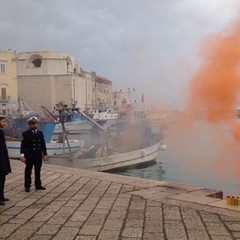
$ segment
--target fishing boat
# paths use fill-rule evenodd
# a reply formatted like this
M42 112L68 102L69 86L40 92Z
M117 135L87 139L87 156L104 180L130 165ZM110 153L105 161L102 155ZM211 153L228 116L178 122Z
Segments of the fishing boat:
M117 119L118 115L118 113L111 110L113 109L110 108L95 108L94 110L93 108L91 115L92 115L92 119L96 121L105 120L109 121L111 120L113 121Z
M45 138L48 155L49 156L56 154L61 154L61 153L78 151L80 148L81 142L78 140L68 140L63 141L60 139L56 140L52 140L52 135L56 124L57 123L53 122L40 121L39 123L38 121L38 129L42 131L44 135ZM27 120L26 116L21 118L17 118L11 119L10 123L10 127L9 127L5 130L6 138L6 142L8 149L9 157L12 158L19 158L20 156L20 150L21 138L22 132L28 129Z
M70 108L64 108L68 110L69 111L65 111L65 112L62 116L62 120L64 123L66 132L69 134L76 134L84 132L88 132L93 127L93 123L88 120L84 115L79 112L79 108L77 107L77 103L78 102L74 101L72 103L72 107ZM41 106L41 107L47 116L46 120L47 119L55 119L56 123L53 133L54 134L62 134L63 130L62 125L59 120L60 116L58 115L54 115L47 109L43 106ZM61 103L56 104L55 110L59 108L58 107L63 105L63 103L59 102Z
M115 124L118 117L118 112L114 111L110 108L94 108L89 115L94 121L100 124L105 128L107 128L111 126L113 124Z
M66 120L65 125L66 130L68 134L76 134L84 132L88 132L93 126L93 124L82 117L80 116L75 116L71 115L71 120ZM62 127L60 123L57 123L56 125L53 133L56 134L60 134L63 132Z
M49 158L49 163L55 165L60 165L69 167L85 169L97 171L108 171L122 168L126 168L138 165L149 164L155 162L160 150L165 150L166 148L159 136L151 133L151 129L146 122L134 123L121 122L121 124L117 124L116 130L112 133L106 132L102 135L107 137L91 146L87 149L82 149L74 153L69 153L54 155ZM94 139L96 139L95 135Z
M75 168L79 168L84 169L98 171L106 171L115 170L121 168L126 168L138 165L149 164L155 161L158 156L160 149L165 147L159 142L156 143L147 147L133 151L122 153L116 153L112 155L108 155L103 157L85 158L83 159L75 153L71 154L67 154L55 155L49 157L49 163L53 165L57 165Z
M48 156L52 156L56 154L60 154L65 152L68 151L68 148L63 146L63 143L55 141L51 141L47 143L46 144ZM8 150L9 156L11 158L19 158L20 156L20 146L21 142L20 141L12 140L7 140L6 142ZM70 148L71 152L74 152L79 150L80 148L80 142L77 140L69 140ZM65 145L67 146L67 144L65 141Z

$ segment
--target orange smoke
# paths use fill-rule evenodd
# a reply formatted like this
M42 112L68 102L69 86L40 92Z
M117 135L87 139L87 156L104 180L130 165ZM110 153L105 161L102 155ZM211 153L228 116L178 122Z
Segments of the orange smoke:
M224 171L227 170L229 174L233 174L236 176L240 176L240 149L238 145L240 144L240 126L235 115L240 97L240 42L240 25L238 21L231 28L224 32L208 39L204 47L203 56L203 63L199 70L193 78L190 84L190 97L187 104L187 110L198 110L204 111L207 121L211 124L216 127L216 131L221 131L216 134L220 137L218 142L220 151L217 159L214 165L215 169ZM228 130L228 134L226 134L226 129ZM216 143L212 143L214 148L215 144Z
M240 31L239 24L236 24L227 35L220 34L209 40L205 47L204 53L205 55L204 61L199 71L193 79L190 87L191 95L189 103L190 108L195 108L204 109L207 113L208 120L212 122L226 121L233 116L233 112L236 108L238 101L240 91L240 80L238 70L240 63Z

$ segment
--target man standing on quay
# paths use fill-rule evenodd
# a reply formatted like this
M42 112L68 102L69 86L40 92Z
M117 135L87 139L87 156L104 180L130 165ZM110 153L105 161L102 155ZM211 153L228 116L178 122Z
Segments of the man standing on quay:
M4 197L4 190L6 175L9 173L11 173L11 167L6 144L5 137L4 133L2 129L6 126L6 118L2 116L0 116L0 205L5 205L5 201L9 201L9 199Z
M25 176L24 182L25 192L30 192L31 183L31 179L32 169L34 165L35 175L35 188L38 190L45 190L46 188L42 186L41 179L41 174L42 158L45 162L47 159L47 151L44 137L43 132L37 129L38 118L36 117L31 117L26 121L29 125L29 129L22 134L21 149L21 155L20 160L26 164L25 168L25 172L24 176Z

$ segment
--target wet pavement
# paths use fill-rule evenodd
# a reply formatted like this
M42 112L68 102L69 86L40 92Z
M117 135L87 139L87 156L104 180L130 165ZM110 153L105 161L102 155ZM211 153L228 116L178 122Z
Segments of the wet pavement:
M10 239L15 240L19 239L44 240L52 239L63 240L73 239L90 240L113 240L117 239L132 240L185 239L193 239L197 240L214 239L224 240L233 239L240 239L240 206L226 206L226 201L215 197L221 197L221 191L207 189L196 186L189 186L164 182L96 172L49 165L44 163L42 170L42 182L47 189L43 191L32 187L29 193L25 192L23 186L23 178L24 164L16 160L11 161L13 173L7 176L5 191L5 197L10 198L5 206L0 206L0 239Z

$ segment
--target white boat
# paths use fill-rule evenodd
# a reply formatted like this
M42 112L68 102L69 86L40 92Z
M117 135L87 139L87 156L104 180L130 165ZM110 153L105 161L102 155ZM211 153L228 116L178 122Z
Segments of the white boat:
M96 121L102 120L106 120L108 121L112 120L116 120L118 116L118 113L117 112L113 112L111 108L100 108L96 109L93 109L91 115L92 115L92 119Z
M65 152L69 152L69 150L67 146L67 144L65 141L65 147L62 143L54 141L50 141L52 142L46 143L46 144L48 156L51 156L57 154L61 154ZM19 141L12 141L7 140L6 142L8 150L9 156L11 158L19 158L20 156L20 146L21 142ZM71 152L75 152L79 150L80 150L80 141L76 140L69 140L70 150Z
M126 118L122 119L123 121L116 122L116 128L114 131L106 130L100 126L97 125L100 131L104 132L97 142L92 143L88 149L80 149L82 150L74 153L69 153L54 155L49 157L49 163L55 165L60 165L69 167L85 169L97 171L106 171L129 167L135 165L149 164L150 162L154 162L158 155L160 149L164 150L165 145L161 145L161 140L157 134L152 134L150 124L144 120L132 123L128 121L128 115L125 113ZM94 141L98 137L93 134Z
M139 165L148 164L155 161L158 156L159 152L161 148L161 144L162 143L158 142L154 144L145 148L129 152L111 155L103 157L79 159L77 153L68 154L54 155L49 158L48 162L53 165L57 165L75 168L79 168L84 169L98 171L106 171L113 170L121 168L126 168L132 166Z

